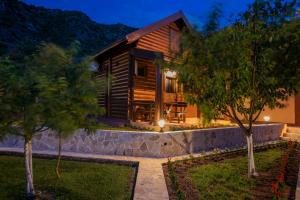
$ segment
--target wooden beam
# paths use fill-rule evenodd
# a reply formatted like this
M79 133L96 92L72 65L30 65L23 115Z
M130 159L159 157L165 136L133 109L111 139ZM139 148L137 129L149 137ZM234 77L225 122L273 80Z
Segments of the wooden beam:
M162 88L162 75L160 67L160 65L156 65L156 84L155 101L155 124L158 120L162 119L163 115L163 109Z

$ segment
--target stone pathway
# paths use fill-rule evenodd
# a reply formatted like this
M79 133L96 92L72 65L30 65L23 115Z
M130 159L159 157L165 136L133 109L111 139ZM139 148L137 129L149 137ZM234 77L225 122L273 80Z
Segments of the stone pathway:
M139 168L137 178L134 197L135 200L167 200L169 199L166 185L162 168L162 160L164 159L143 159L139 164Z
M165 159L146 158L140 157L134 157L101 155L96 154L80 153L67 152L63 152L62 155L67 156L79 158L94 158L111 160L124 161L132 161L139 162L138 172L134 194L134 200L168 200L169 198L165 181L161 164L168 161ZM1 147L0 152L23 152L23 149L19 148L5 148ZM34 153L48 155L57 155L57 151L33 151Z

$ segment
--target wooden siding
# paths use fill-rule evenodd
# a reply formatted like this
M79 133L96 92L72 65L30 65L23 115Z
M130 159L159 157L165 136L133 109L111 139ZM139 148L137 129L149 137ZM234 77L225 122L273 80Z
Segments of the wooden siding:
M146 77L144 77L134 76L134 100L141 100L154 101L155 99L155 85L156 81L155 72L155 65L154 65L152 60L136 58L137 64L141 66L146 66Z
M109 66L109 59L107 59L100 63L99 62L100 67L98 75L97 73L98 83L96 83L102 86L100 88L99 86L98 97L98 102L101 107L106 109L106 105L107 99L106 100L107 88L104 86L107 85L107 70Z
M295 125L300 126L300 95L296 95L298 96L295 96Z
M165 59L168 60L171 58L172 54L172 50L170 49L171 45L171 40L170 36L171 32L171 29L177 31L179 35L180 33L179 29L174 22L172 24L165 26L164 26L159 29L144 36L140 38L137 44L137 48L138 48L155 51L164 53L163 54Z
M180 35L180 31L175 23L171 23L170 25L164 26L159 29L144 36L139 39L136 46L137 48L142 49L154 51L163 53L165 60L169 60L172 58L173 50L171 50L172 43L171 35L171 31L177 31ZM135 79L134 90L134 100L155 100L155 76L148 80L146 79ZM166 102L184 101L183 94L167 93L165 91L165 86L164 88L165 81L165 77L163 77L163 101ZM198 117L197 108L196 106L188 105L187 110L187 117L195 118ZM152 74L155 75L155 66L150 68ZM175 42L177 42L178 38L175 38ZM148 87L144 87L145 84ZM174 32L173 35L174 37Z
M129 64L129 55L128 51L116 55L111 58L111 63L112 67L111 68L112 80L110 98L110 115L111 117L127 119L128 113L128 86Z
M127 50L106 58L101 61L99 61L100 65L99 74L98 72L99 83L102 87L98 94L98 102L100 106L106 109L106 116L117 118L127 119L128 113L128 93L129 87L128 89L129 61L129 54Z

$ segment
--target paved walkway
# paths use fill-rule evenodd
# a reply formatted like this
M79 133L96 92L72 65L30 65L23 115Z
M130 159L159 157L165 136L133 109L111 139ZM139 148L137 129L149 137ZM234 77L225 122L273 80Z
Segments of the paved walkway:
M83 153L63 152L62 155L65 156L69 156L79 158L93 158L113 160L120 161L132 161L139 162L138 172L134 194L134 200L167 200L169 199L166 185L161 164L168 161L165 159L161 159L137 157L115 156L92 154ZM1 146L0 151L11 152L23 152L23 149L19 148L2 148ZM57 155L57 151L34 151L34 153L40 154L51 155Z

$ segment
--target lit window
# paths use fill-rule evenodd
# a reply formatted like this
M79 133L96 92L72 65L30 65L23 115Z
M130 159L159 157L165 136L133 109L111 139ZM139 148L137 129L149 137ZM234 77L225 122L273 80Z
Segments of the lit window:
M176 80L177 79L173 78L166 77L165 84L165 91L168 93L176 93Z
M177 76L177 75L176 71L173 71L169 70L165 72L165 91L168 93L181 93L182 91L182 85L178 83Z

